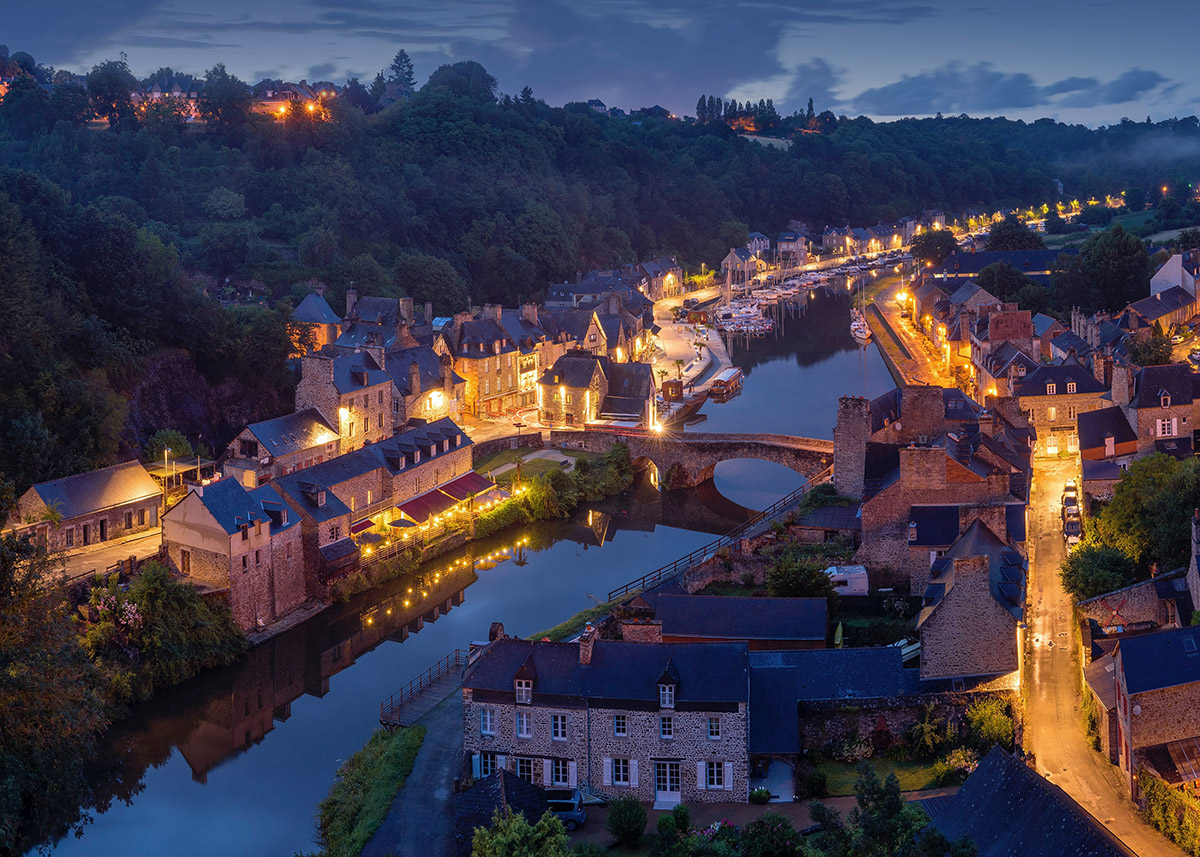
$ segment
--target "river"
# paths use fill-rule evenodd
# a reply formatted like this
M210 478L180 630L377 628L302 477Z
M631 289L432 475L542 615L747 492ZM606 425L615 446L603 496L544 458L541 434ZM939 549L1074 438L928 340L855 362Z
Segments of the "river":
M525 636L552 626L605 598L608 591L702 545L734 524L739 507L762 508L801 484L799 475L779 465L747 460L719 464L713 482L725 501L705 502L702 491L661 496L643 483L627 495L580 511L572 521L542 524L475 544L426 566L427 587L410 593L402 580L334 606L300 626L252 650L241 664L200 677L159 695L105 734L93 782L92 819L79 837L65 837L51 849L57 855L285 855L314 850L314 815L340 764L362 745L378 723L379 702L449 651L486 636L491 621L503 621L507 633ZM743 392L727 403L708 403L699 430L777 432L831 438L838 396L850 393L875 397L893 386L875 346L859 349L848 333L848 297L817 293L800 315L786 317L775 335L733 345L733 360L746 374ZM416 624L433 604L451 608L416 632ZM506 558L494 565L469 559L499 553Z

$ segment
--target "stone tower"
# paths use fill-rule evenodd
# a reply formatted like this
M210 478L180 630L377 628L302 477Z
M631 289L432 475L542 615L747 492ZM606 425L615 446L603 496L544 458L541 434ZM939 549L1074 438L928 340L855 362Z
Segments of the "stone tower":
M856 499L862 498L864 489L866 448L870 426L870 409L868 400L862 397L844 396L839 399L837 421L834 433L834 462L833 485L839 494Z

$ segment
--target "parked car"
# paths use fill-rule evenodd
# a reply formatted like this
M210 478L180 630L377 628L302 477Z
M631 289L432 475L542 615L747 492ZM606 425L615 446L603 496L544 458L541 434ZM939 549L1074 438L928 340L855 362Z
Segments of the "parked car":
M1081 519L1077 514L1068 516L1064 520L1063 530L1068 549L1072 549L1081 542L1082 532Z
M1183 343L1186 338L1184 334L1180 333L1175 333L1170 338L1170 343L1173 345L1178 345Z
M1074 480L1068 480L1065 485L1062 493L1061 500L1064 515L1066 515L1070 509L1074 509L1076 515L1079 511L1078 490Z
M546 795L550 810L563 824L567 831L572 831L583 824L586 820L586 811L581 793L576 789L547 789Z

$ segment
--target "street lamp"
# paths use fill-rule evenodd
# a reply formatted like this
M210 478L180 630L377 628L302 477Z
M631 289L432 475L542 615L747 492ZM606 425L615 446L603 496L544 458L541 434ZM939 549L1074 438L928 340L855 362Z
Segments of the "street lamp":
M168 486L167 482L168 480L168 454L173 450L170 448L164 448L164 458L163 487L164 494L163 509L164 515L167 510L168 494L167 490Z

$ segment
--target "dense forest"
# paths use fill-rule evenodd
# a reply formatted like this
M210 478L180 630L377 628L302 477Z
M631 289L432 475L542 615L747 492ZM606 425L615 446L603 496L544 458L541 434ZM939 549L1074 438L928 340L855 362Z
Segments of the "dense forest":
M773 234L797 218L817 230L828 224L870 224L937 207L949 212L1052 201L1057 177L1072 195L1104 195L1132 185L1186 187L1200 171L1200 130L1195 117L1153 125L1124 122L1106 129L961 117L878 122L823 113L784 150L746 140L714 113L703 121L651 116L609 117L580 104L549 107L527 89L515 98L498 93L495 79L475 62L443 66L413 96L374 113L357 88L280 118L254 114L250 89L219 65L207 72L199 110L206 122L188 122L181 109L135 109L126 94L134 80L122 61L103 63L87 75L87 89L67 81L47 89L37 81L59 79L24 53L8 59L23 71L0 103L0 347L0 470L19 492L35 481L110 462L122 443L132 450L155 428L127 418L129 393L167 348L182 354L209 386L227 383L243 398L274 390L273 407L287 407L286 311L318 281L327 285L335 308L350 284L369 294L411 295L445 313L473 304L538 298L548 283L587 270L674 252L691 271L717 261L752 228ZM234 419L216 428L198 416L207 443L220 447ZM94 113L109 118L108 128L86 120Z

